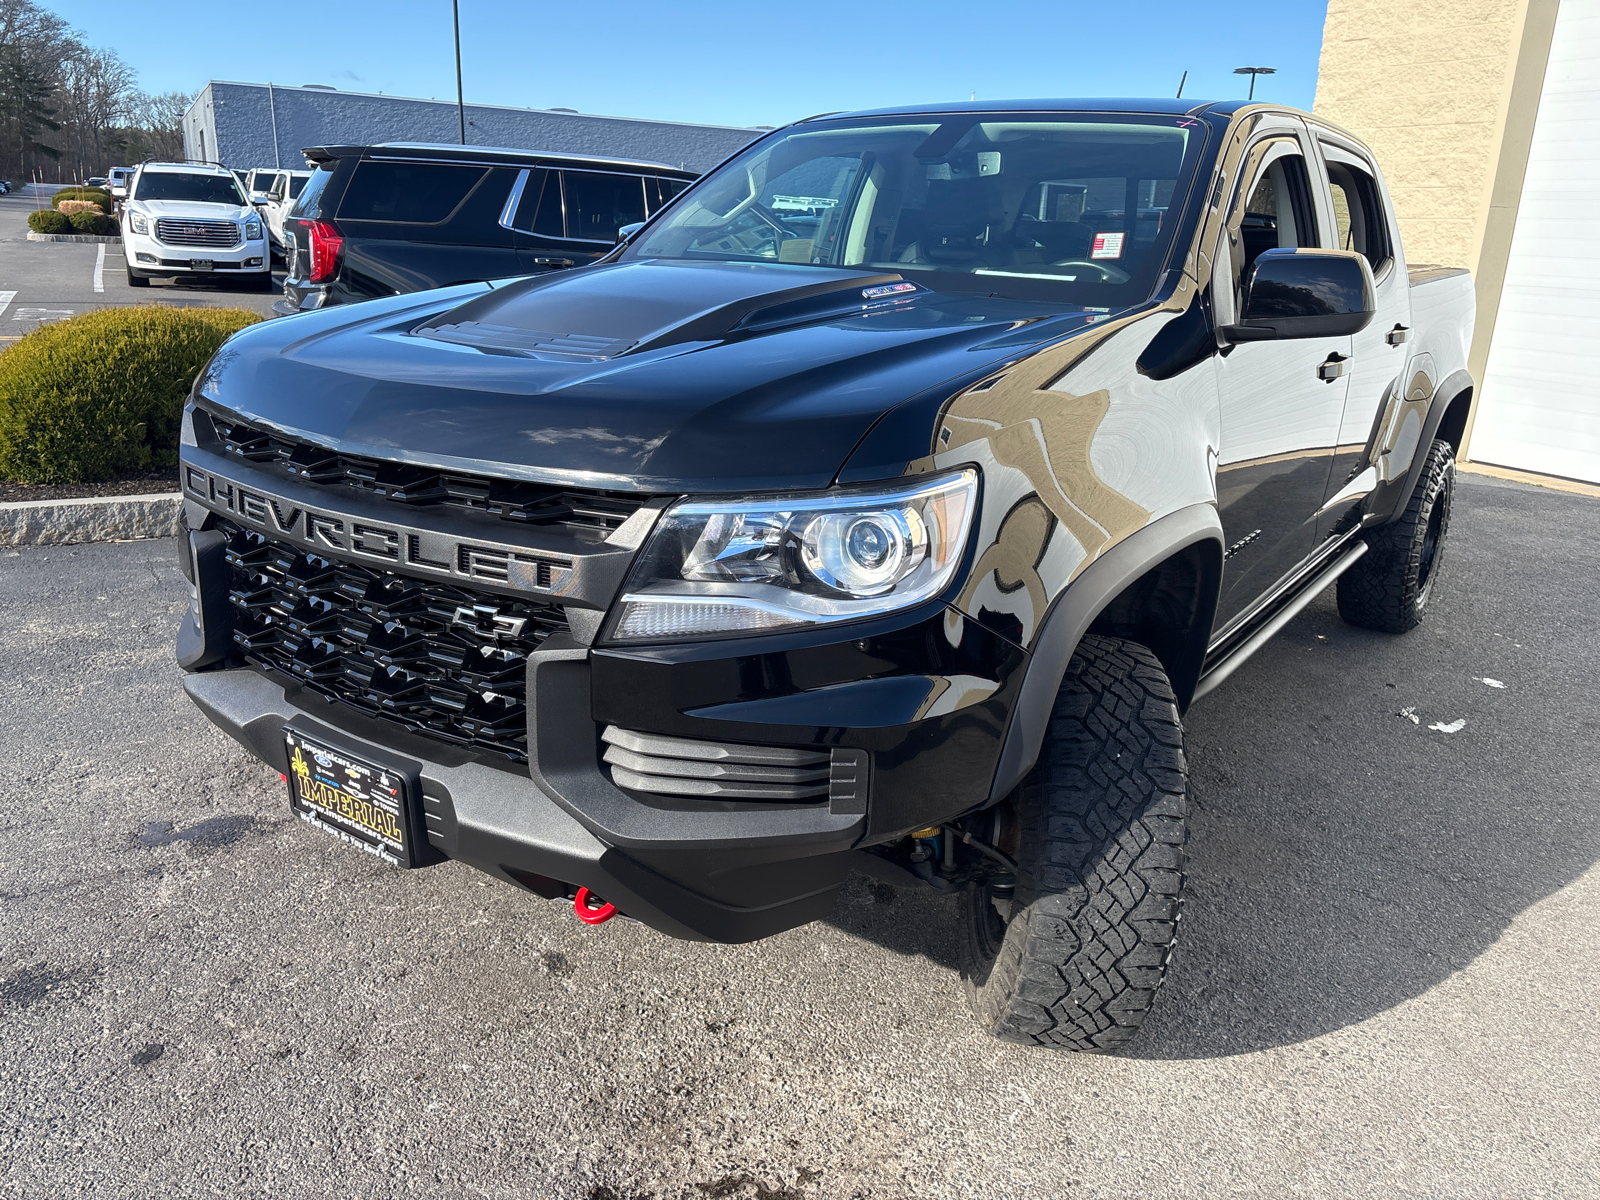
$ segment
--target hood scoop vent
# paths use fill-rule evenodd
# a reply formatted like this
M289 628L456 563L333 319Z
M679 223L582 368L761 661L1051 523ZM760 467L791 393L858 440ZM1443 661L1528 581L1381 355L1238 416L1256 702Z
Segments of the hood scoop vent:
M786 265L646 261L598 266L540 276L501 286L410 330L412 336L471 347L487 353L526 357L598 361L693 342L717 341L732 335L746 335L909 298L924 290L892 273Z
M438 341L474 347L487 352L532 356L553 355L591 360L602 360L617 356L634 343L625 340L577 333L555 333L469 320L421 328L415 331L418 335Z

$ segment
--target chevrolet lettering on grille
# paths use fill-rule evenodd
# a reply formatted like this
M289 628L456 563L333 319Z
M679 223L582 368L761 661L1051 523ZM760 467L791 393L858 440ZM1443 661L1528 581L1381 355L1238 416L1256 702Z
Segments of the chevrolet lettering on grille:
M276 538L315 550L418 576L485 583L517 591L555 596L568 595L575 580L571 560L506 543L463 540L439 531L386 522L292 501L186 463L181 466L185 495L205 506Z

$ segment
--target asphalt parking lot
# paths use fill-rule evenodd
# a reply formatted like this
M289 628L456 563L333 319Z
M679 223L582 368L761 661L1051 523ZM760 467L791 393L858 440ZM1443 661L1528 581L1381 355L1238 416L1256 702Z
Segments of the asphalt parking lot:
M282 266L274 272L275 290L268 293L247 290L231 282L153 280L149 289L129 288L120 243L29 242L27 217L39 204L47 205L54 188L47 188L37 201L30 185L0 199L0 350L41 325L104 306L158 303L243 308L270 316L272 303L281 296Z
M1571 1196L1600 1194L1600 872L1594 777L1600 755L1597 506L1595 499L1464 476L1440 589L1428 624L1400 640L1345 627L1324 596L1188 718L1195 787L1191 896L1169 990L1129 1055L1068 1057L996 1044L977 1034L961 998L948 900L856 881L827 921L741 948L678 943L623 921L587 928L567 908L501 887L456 864L398 873L291 820L279 779L213 730L183 697L169 647L184 593L172 541L25 549L0 556L0 922L0 1194L23 1196L521 1197L562 1200L1201 1196Z

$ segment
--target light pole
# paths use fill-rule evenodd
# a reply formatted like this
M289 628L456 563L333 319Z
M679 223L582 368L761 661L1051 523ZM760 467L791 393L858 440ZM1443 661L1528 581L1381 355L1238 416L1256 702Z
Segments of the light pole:
M1234 73L1251 76L1248 100L1253 101L1254 88L1257 76L1275 74L1275 68L1263 67L1243 67L1235 69Z
M466 125L464 111L459 25L459 0L452 0L454 27L456 69L458 89L458 115L460 144L466 145L465 131Z

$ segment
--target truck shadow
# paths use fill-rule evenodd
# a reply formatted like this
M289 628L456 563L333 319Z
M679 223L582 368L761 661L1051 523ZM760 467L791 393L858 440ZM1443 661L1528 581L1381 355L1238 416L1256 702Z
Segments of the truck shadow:
M1331 593L1317 600L1222 688L1196 706L1186 718L1192 781L1190 880L1180 943L1161 999L1127 1056L1163 1060L1226 1056L1293 1044L1359 1023L1421 997L1484 954L1519 916L1600 862L1600 827L1592 820L1592 764L1600 759L1600 716L1592 706L1592 682L1600 673L1600 618L1591 597L1594 552L1573 554L1596 510L1593 501L1529 488L1510 490L1464 479L1458 492L1452 555L1427 623L1402 638L1370 633L1341 623ZM931 894L880 909L845 901L834 923L901 953L917 953L950 967L955 950L954 905ZM1455 734L1428 728L1466 719ZM1536 593L1519 581L1541 580Z

